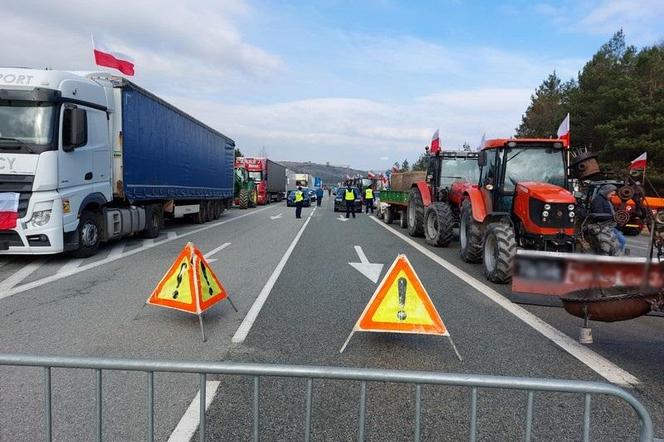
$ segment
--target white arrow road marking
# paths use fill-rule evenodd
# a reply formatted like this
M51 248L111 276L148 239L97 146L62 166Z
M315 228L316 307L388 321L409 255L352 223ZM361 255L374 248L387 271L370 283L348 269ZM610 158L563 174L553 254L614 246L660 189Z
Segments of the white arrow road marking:
M355 249L359 257L361 262L348 262L352 267L359 271L372 281L372 282L377 283L383 267L383 264L379 263L370 263L367 258L363 251L361 246L355 245Z
M343 222L345 222L349 220L349 218L346 218L341 215L338 216L340 217L336 219Z
M217 261L217 259L215 258L209 258L213 255L217 253L232 244L229 242L227 242L216 248L212 250L204 255L208 262L209 263Z
M46 259L38 259L29 263L19 270L1 282L0 283L0 294L5 293L21 282L41 267L46 261Z
M279 213L279 214L272 216L270 216L271 221L272 220L279 219L282 217L282 213Z

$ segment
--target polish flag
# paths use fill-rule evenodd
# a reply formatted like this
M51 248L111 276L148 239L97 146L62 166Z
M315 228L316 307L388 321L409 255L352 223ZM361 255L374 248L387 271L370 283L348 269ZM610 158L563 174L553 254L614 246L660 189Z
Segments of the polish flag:
M644 152L638 157L632 161L629 167L630 171L635 169L640 170L644 170L646 169L647 157L647 152Z
M557 135L559 139L563 140L563 144L566 148L570 146L570 114L568 113L558 128Z
M440 147L439 130L437 129L433 135L430 148L431 155L435 155L440 152Z
M93 51L96 65L116 69L128 76L134 76L134 62L129 56L117 52L113 52L106 46L102 42L96 41L92 38Z
M367 178L370 179L374 179L376 176L373 172L369 171L367 173Z
M19 193L10 192L8 193L0 193L0 230L8 230L16 227L18 216Z

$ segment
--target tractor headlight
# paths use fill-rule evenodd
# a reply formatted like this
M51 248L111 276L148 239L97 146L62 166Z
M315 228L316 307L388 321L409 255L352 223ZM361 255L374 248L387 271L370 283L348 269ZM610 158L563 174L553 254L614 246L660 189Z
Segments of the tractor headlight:
M571 211L573 211L575 209L575 205L573 204L569 204L568 206L568 210Z
M542 217L545 218L549 216L549 214L548 210L544 210L542 213Z
M544 207L545 210L547 211L551 209L551 205L549 204L545 204Z
M575 212L571 211L569 213L569 217L572 218L576 217L575 216Z

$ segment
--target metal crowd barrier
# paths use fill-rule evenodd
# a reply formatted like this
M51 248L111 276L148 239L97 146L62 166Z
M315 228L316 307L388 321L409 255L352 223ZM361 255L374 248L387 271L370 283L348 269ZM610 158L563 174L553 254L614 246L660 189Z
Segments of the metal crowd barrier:
M421 385L461 386L470 388L470 441L477 441L477 406L478 388L495 388L527 391L527 401L525 428L525 440L530 442L532 435L534 392L553 392L576 393L584 395L583 429L582 441L590 441L591 395L607 395L617 397L631 406L638 416L640 423L640 441L653 441L653 424L649 413L637 399L625 390L608 383L568 380L445 373L340 367L255 364L223 362L185 362L146 360L26 355L16 354L0 354L0 366L27 366L44 368L44 408L46 441L52 441L51 368L93 369L95 373L96 385L95 413L96 419L96 441L102 441L102 370L142 371L146 373L146 390L147 420L146 437L148 441L154 441L154 372L199 373L200 405L199 437L202 442L206 440L206 378L207 374L253 376L253 441L259 441L259 382L261 377L285 377L306 379L304 441L310 441L313 383L313 379L360 381L359 409L357 439L363 442L365 435L366 401L367 382L381 382L414 384L414 399L413 434L415 442L420 440L421 412Z

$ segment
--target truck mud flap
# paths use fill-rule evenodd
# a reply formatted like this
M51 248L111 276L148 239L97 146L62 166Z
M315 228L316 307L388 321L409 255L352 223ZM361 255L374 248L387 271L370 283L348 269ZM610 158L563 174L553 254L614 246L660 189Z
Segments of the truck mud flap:
M562 305L560 298L569 293L581 289L613 287L619 285L624 286L641 285L646 259L642 257L614 257L585 254L518 250L515 259L515 265L510 298L513 302L540 305ZM655 259L653 259L648 281L653 288L664 288L664 270Z

